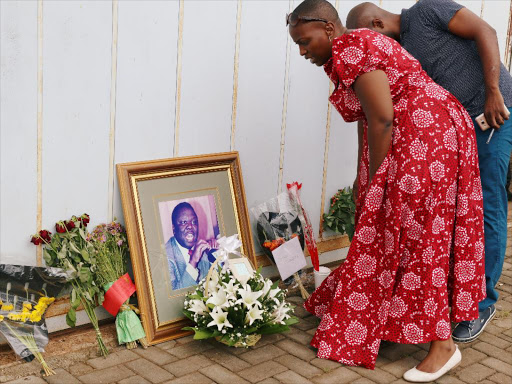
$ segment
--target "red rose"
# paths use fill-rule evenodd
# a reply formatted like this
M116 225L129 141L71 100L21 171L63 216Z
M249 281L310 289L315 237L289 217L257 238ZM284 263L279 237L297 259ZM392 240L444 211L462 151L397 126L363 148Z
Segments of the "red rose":
M56 223L55 227L57 232L60 233L65 233L66 231L66 227L64 223L63 222L60 222Z
M75 225L74 221L70 220L65 222L65 225L68 231L71 231L74 227L75 229Z
M81 219L82 222L84 227L88 226L87 225L90 221L90 217L89 215L84 213L79 219Z
M39 236L40 235L36 235L32 236L31 240L30 240L33 244L37 246L37 245L41 245L43 241L42 240Z
M39 233L40 239L41 237L44 241L49 243L51 240L51 233L49 231L45 230L41 230Z

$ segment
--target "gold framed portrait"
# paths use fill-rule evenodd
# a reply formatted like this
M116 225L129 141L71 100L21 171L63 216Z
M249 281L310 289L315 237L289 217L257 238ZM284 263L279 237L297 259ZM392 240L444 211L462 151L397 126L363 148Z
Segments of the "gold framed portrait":
M181 328L190 324L182 312L185 297L206 275L216 257L217 237L238 234L242 244L241 253L247 256L254 265L256 264L238 152L216 154L117 164L117 172L134 276L143 325L149 343L154 344L191 334Z

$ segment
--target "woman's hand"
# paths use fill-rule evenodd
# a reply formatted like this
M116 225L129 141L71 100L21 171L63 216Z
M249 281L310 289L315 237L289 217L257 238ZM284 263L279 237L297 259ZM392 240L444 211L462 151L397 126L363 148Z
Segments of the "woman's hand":
M385 73L381 69L360 75L354 84L354 89L363 109L368 123L367 136L369 151L369 176L371 181L387 155L391 142L392 135L394 114L390 88L388 79Z

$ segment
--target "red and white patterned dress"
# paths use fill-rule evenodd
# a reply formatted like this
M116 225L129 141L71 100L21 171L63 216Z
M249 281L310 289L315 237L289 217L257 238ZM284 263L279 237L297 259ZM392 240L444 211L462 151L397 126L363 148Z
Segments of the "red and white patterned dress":
M322 319L311 343L318 351L318 357L373 369L381 340L414 344L451 338L450 321L458 322L478 318L478 302L485 298L483 217L482 196L474 128L469 116L457 99L430 79L417 61L395 41L370 30L360 29L333 40L332 59L323 66L336 87L329 99L346 121L364 120L363 154L359 171L359 193L356 212L356 231L345 262L329 276L305 303L305 308ZM352 86L358 76L375 70L383 70L389 79L394 112L392 140L387 156L370 184L366 119Z

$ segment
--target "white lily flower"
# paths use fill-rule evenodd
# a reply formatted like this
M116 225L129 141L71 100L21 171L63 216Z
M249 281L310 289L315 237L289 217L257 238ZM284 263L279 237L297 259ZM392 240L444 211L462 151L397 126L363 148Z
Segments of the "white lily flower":
M264 318L261 316L264 311L254 306L247 312L245 322L248 323L250 324L248 325L252 325L255 320L260 320Z
M247 308L252 308L254 304L255 305L261 307L262 303L257 300L263 293L262 291L252 292L250 286L246 286L245 289L239 289L238 292L240 294L241 298L235 303L242 303Z
M266 296L269 291L270 291L273 284L271 280L269 279L267 280L265 280L263 284L264 284L262 289L263 293L262 297Z
M234 280L230 280L228 284L224 284L224 289L227 294L229 300L230 299L236 299L236 295L237 291L240 286L234 282L236 281Z
M272 315L278 323L282 323L284 319L290 318L290 314L289 316L288 313L290 309L286 304L284 300L274 311Z
M219 278L217 271L214 271L212 274L210 279L208 283L208 293L211 295L213 293L217 292L218 288Z
M204 314L208 313L208 309L205 304L202 300L191 300L189 309L188 310L196 314L204 315Z
M223 327L228 327L232 328L233 327L227 319L228 313L223 311L218 307L216 307L210 314L213 320L207 325L209 327L213 325L217 326L219 331L222 331Z
M216 308L227 308L229 305L225 290L221 288L217 291L212 293L211 297L207 300L206 304L211 304L215 305Z
M269 297L267 298L271 299L276 297L275 296L279 293L280 289L278 288L274 289L271 289L269 293Z

